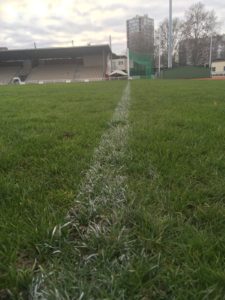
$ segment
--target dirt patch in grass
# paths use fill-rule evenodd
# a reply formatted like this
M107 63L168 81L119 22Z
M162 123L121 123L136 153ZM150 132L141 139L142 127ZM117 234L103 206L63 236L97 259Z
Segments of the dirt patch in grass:
M16 265L17 267L17 269L27 269L34 270L36 268L37 262L36 260L31 259L30 255L26 253L20 253L17 259Z
M0 299L3 300L9 300L10 299L10 295L8 291L5 289L1 289L0 292Z
M76 136L75 132L71 132L67 131L68 132L64 132L61 137L63 139L70 139L74 138L75 134Z

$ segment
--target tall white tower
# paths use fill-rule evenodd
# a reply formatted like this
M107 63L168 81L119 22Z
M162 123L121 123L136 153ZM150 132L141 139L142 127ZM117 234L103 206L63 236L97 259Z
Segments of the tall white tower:
M173 18L172 13L172 0L169 0L169 25L168 42L168 68L172 68L172 60L173 52L172 54L173 50L173 23L172 16Z

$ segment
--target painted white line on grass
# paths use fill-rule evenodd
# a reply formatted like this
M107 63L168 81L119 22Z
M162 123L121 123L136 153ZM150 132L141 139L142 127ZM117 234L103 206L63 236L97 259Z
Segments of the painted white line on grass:
M123 186L122 185L119 179L119 185L117 176L120 174L120 162L123 157L128 133L128 124L129 98L129 85L127 84L121 100L118 104L111 121L109 124L109 128L102 136L99 146L95 151L92 164L86 175L77 198L77 202L82 198L88 199L90 201L86 205L91 208L94 209L95 204L105 202L111 201L113 197L118 203L118 192L115 194L111 192L111 188L116 184L117 189ZM95 192L95 187L101 185L101 191L98 193Z
M112 207L120 206L121 202L124 202L126 198L125 193L125 178L123 175L123 166L121 163L124 157L128 134L128 126L129 128L128 120L130 96L130 88L128 83L124 91L122 98L118 104L111 121L109 124L109 128L102 136L99 146L95 151L92 164L86 175L76 200L78 204L70 213L70 218L71 216L75 223L78 216L79 219L80 213L80 204L85 210L85 215L88 211L90 221L98 210L98 206L102 207L106 205Z
M94 259L98 254L94 253L86 255L81 250L86 242L94 236L98 237L99 235L104 234L110 231L111 225L117 221L117 213L125 206L126 200L126 192L127 188L123 161L125 157L125 153L128 135L129 125L128 120L130 101L130 83L128 82L126 86L121 99L116 108L108 128L102 137L98 148L95 150L91 166L87 172L83 181L79 192L76 198L74 206L69 213L67 217L68 224L70 224L75 233L76 239L73 245L75 251L79 252L80 265ZM48 299L49 295L54 296L51 291L50 295L48 291L49 283L49 275L40 274L33 282L31 294L33 299ZM60 298L60 293L54 286L54 295Z

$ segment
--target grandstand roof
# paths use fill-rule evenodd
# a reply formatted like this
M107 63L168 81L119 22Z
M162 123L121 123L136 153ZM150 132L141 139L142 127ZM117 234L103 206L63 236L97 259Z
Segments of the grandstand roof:
M110 53L111 51L109 45L105 44L106 45L92 45L77 47L69 47L47 48L25 49L17 49L4 51L0 51L0 61L18 61L30 59L45 59L56 58L54 59L61 58L72 58L79 57L84 55L95 54L99 53L103 51Z

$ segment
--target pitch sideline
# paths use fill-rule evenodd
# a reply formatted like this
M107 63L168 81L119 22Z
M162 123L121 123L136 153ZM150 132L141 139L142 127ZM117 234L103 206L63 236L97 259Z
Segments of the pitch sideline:
M107 233L116 219L116 213L124 207L126 202L126 192L127 188L123 162L125 156L129 127L128 116L129 118L130 96L130 83L128 82L125 88L122 96L115 110L112 118L106 131L102 136L99 144L94 153L91 165L85 176L75 201L74 206L69 213L67 217L66 224L58 228L60 231L63 226L68 225L73 227L79 237L75 243L75 247L79 254L79 259L85 262L98 254L93 253L87 257L83 255L80 251L82 244L93 236ZM51 285L51 271L47 275L41 272L33 280L31 288L31 299L47 299L48 296L53 296L53 290L58 299L60 292L53 284L50 294L48 290ZM83 299L84 291L80 291L80 297ZM83 226L85 218L87 225ZM53 234L57 231L55 227ZM63 294L60 298L63 299Z

